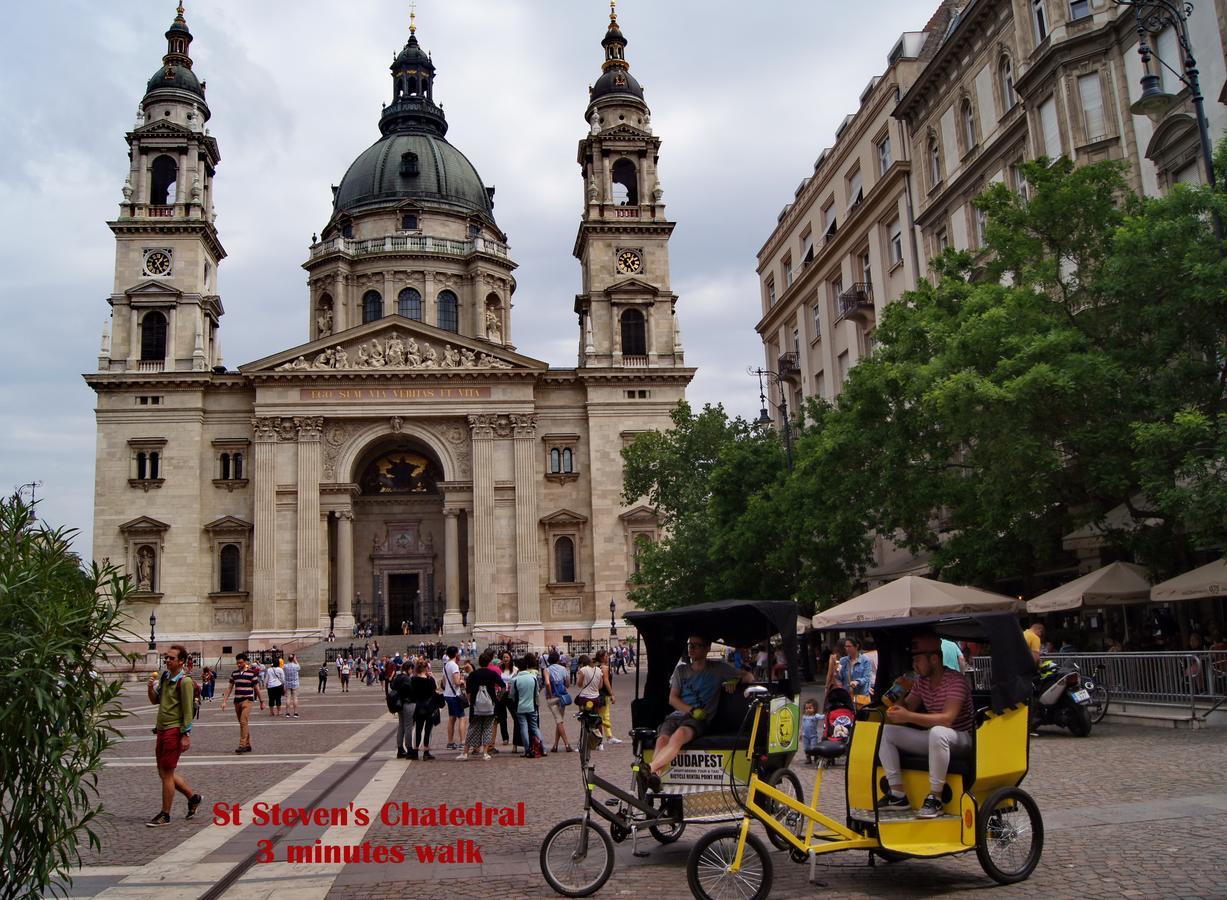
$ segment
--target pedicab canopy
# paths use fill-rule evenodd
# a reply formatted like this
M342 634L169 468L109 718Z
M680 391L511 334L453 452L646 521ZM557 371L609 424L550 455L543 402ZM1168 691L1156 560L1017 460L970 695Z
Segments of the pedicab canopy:
M798 607L793 601L764 601L722 600L654 612L638 611L626 613L625 618L638 632L645 645L648 671L639 709L633 717L638 725L640 709L651 725L657 724L668 711L669 680L678 662L686 658L686 639L693 634L732 646L750 646L770 640L779 640L788 662L787 676L778 683L781 693L792 696L796 693L794 685L798 684L799 662L796 634Z
M1026 608L1029 613L1043 613L1076 609L1084 606L1095 607L1147 602L1150 598L1151 586L1146 568L1133 564L1124 562L1114 562L1027 601Z
M930 631L952 641L966 641L978 644L980 653L991 657L989 704L997 714L1031 698L1036 667L1034 659L1022 635L1022 629L1015 613L979 612L943 616L890 618L858 623L857 628L872 635L878 654L878 662L874 696L879 698L890 688L897 677L911 671L911 638L917 633Z
M951 584L909 574L819 613L813 619L813 627L819 630L842 626L863 627L861 623L880 619L994 611L1019 612L1023 604L1016 598L971 587Z

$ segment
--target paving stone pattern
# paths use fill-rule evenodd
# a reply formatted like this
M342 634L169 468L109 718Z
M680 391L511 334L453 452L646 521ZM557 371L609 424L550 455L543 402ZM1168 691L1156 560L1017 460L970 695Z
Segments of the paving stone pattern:
M336 757L333 765L294 795L296 800L313 795L346 771L368 748L380 747L373 758L338 788L325 805L344 805L376 771L390 764L405 767L387 799L416 806L526 803L527 825L521 828L446 827L412 830L374 822L361 839L375 845L402 846L411 861L398 865L356 864L343 867L331 884L328 898L533 897L553 895L538 872L538 853L542 836L558 821L576 815L583 798L576 752L528 761L504 751L490 760L458 761L444 749L445 729L436 729L434 762L392 761L393 719L386 713L380 688L356 685L344 696L331 678L327 695L320 697L311 681L299 720L253 718L253 754L234 756L237 732L231 712L205 707L182 772L205 797L207 810L214 801L241 802L278 783L320 755ZM1227 743L1221 730L1192 731L1100 725L1087 740L1054 731L1032 740L1031 771L1024 785L1042 807L1047 835L1042 863L1028 883L994 890L994 896L1109 897L1155 896L1227 897L1227 870L1220 837L1227 832ZM109 815L102 829L103 849L83 853L86 868L73 896L89 896L119 880L98 866L135 867L148 863L211 824L209 814L192 823L182 821L184 803L177 798L173 825L155 830L142 825L157 809L158 785L152 759L151 710L135 687L124 695L138 717L124 723L129 739L114 752L100 780ZM900 897L957 895L994 886L972 855L868 866L865 852L830 855L816 870L823 887L808 883L809 869L775 852L775 897ZM686 896L684 861L701 828L692 826L678 844L661 848L646 834L639 844L650 856L633 858L629 841L617 847L615 873L600 896L659 894ZM481 848L483 863L463 865L419 864L412 849L415 844L444 844L469 839ZM629 784L630 741L597 754L599 771L612 780ZM821 808L839 818L843 815L843 769L825 772ZM208 856L205 862L238 862L259 836L252 830ZM386 723L385 735L342 754L332 749L375 719ZM613 710L617 734L628 730L633 677L618 677L619 704ZM288 841L310 844L322 829L294 829ZM799 760L796 767L809 797L815 771Z

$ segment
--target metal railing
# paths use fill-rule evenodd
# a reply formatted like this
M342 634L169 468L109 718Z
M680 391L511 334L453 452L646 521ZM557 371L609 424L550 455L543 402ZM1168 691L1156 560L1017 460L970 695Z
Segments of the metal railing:
M840 293L837 299L838 303L838 314L837 319L841 320L860 313L870 314L874 312L874 305L872 289L872 284L868 282L859 282Z
M1057 663L1076 665L1083 675L1102 682L1109 691L1110 701L1164 704L1188 707L1191 719L1203 719L1227 701L1227 651L1186 651L1182 652L1119 652L1054 654L1043 657ZM977 689L988 689L991 676L991 657L977 656L970 660Z
M397 252L421 252L466 257L475 253L483 253L504 258L508 256L508 246L504 243L481 237L463 240L416 234L412 235L395 235L363 240L340 237L316 243L310 249L311 259L334 252L355 256Z

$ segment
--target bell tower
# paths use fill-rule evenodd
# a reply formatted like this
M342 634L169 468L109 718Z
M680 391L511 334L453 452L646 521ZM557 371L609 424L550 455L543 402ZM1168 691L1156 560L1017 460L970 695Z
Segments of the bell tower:
M195 74L190 53L191 37L181 3L166 34L167 50L161 65L149 80L133 130L128 133L130 168L124 183L118 217L108 224L116 238L115 279L111 296L112 318L105 326L98 361L100 371L206 371L221 363L217 330L223 310L216 288L217 267L226 254L217 235L213 202L213 177L220 158L217 143L205 126L211 114L205 99L205 85Z
M601 76L590 89L590 100L585 115L590 131L579 143L578 158L584 185L584 210L573 252L582 267L582 291L574 302L580 325L579 367L668 368L684 366L680 333L675 314L677 296L670 291L668 243L675 224L667 219L657 169L660 139L654 136L642 87L630 72L625 53L627 41L618 24L615 0L611 0L610 24L602 43L605 54Z

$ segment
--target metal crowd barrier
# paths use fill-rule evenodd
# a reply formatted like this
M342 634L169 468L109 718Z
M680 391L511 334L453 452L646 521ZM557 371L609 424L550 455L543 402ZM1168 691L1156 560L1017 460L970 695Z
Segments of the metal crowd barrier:
M1227 701L1227 651L1180 651L1174 652L1119 652L1052 654L1044 657L1060 664L1074 664L1084 676L1105 684L1110 694L1110 702L1127 701L1187 706L1192 718L1202 718ZM981 656L970 659L976 687L987 691L991 674L991 657Z

